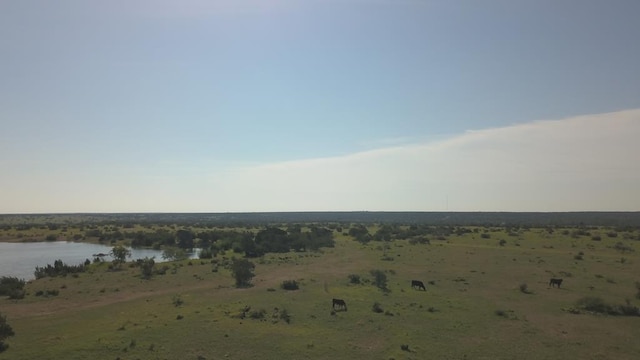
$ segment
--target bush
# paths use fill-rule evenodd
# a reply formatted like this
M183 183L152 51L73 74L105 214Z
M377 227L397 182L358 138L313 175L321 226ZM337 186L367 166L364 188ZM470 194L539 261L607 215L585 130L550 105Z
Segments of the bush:
M525 283L523 283L519 285L519 288L522 293L528 294L532 294L533 293L529 288L528 290L528 285Z
M231 266L231 271L236 281L236 287L246 287L251 285L251 281L255 274L254 275L255 264L250 261L246 259L233 259Z
M110 253L110 255L114 258L113 263L118 268L121 264L125 263L127 258L132 256L131 255L131 251L124 247L124 246L119 245L113 247Z
M4 343L5 342L3 341L9 337L16 335L11 327L7 322L6 317L0 313L0 352L2 352L8 348L8 345Z
M141 271L141 276L145 279L149 279L152 277L155 264L154 257L150 258L146 257L143 259L139 260L140 267Z
M627 300L626 304L622 305L613 305L606 303L603 299L596 297L583 297L576 302L576 306L581 309L591 312L596 313L612 315L631 316L640 316L640 309L630 304L631 303Z
M87 268L84 264L80 264L75 266L66 264L61 261L63 260L55 260L53 266L49 264L44 267L36 267L34 274L35 278L38 279L46 277L66 276L68 274L74 274L84 272Z
M281 287L282 289L287 290L298 290L299 288L298 283L294 280L286 280L282 282Z
M620 315L627 316L640 316L640 309L637 307L630 304L629 300L627 300L625 305L617 305L616 309Z
M249 317L252 319L258 319L256 320L264 319L264 318L266 314L266 310L264 309L258 309L260 310L256 310L249 312Z
M633 252L634 250L631 246L627 245L622 242L618 242L614 245L614 249L615 249L623 253L628 252Z
M289 324L291 320L291 316L288 311L287 309L283 309L279 311L279 319L280 319L284 321L288 324Z
M349 275L348 276L349 280L351 284L360 284L361 282L361 280L360 275L355 274L351 274Z
M372 306L372 311L376 313L380 313L384 312L384 311L381 306L378 302L374 302L374 304Z
M199 254L199 258L202 259L212 259L214 255L213 251L209 248L205 248L207 249L202 249Z
M60 295L59 294L59 290L55 290L39 290L35 292L35 296L43 296L47 297Z
M25 285L25 281L16 277L8 277L4 276L0 278L0 296L8 296L12 299L20 299L24 297L24 291L23 289Z
M183 249L174 247L168 247L163 250L162 258L168 261L178 261L187 259L189 257L187 252Z
M387 290L387 277L384 271L376 269L377 270L371 270L370 273L373 277L373 281L374 285L383 290Z

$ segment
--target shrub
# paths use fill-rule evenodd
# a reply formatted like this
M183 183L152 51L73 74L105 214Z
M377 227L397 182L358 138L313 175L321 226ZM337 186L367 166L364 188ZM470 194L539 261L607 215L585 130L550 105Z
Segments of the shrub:
M491 235L488 233L482 233L481 236L482 239L487 239L491 238Z
M622 242L618 242L614 245L614 249L615 249L623 253L628 252L633 252L634 250L631 246L627 245Z
M507 240L502 239L499 241L499 245L501 246L505 246L507 242L505 241Z
M39 290L35 292L35 296L45 296L47 297L52 296L56 296L60 293L59 292L58 290Z
M382 305L377 302L374 302L372 306L372 311L376 313L380 313L384 312L384 311L381 306Z
M299 288L298 283L294 280L286 280L282 282L281 287L282 289L287 290L298 290Z
M188 258L189 257L187 252L183 249L174 247L168 247L163 250L162 258L168 261L175 261L184 260Z
M255 264L250 261L246 259L233 259L231 266L231 271L236 281L236 287L246 287L251 285L250 283L252 279L255 275L253 271L255 268Z
M529 288L528 290L528 285L525 283L523 283L519 285L519 288L522 293L528 294L532 294L532 292Z
M74 274L84 272L87 268L84 264L80 264L75 266L66 264L61 261L63 260L55 260L53 266L49 264L44 267L40 267L36 266L34 273L35 278L38 279L46 277L66 276L68 274Z
M6 317L0 313L0 352L2 352L8 348L8 345L4 343L5 342L3 341L9 337L16 335L11 327L7 322Z
M264 319L264 318L266 314L266 310L264 309L258 309L260 310L256 310L249 312L249 317L252 319L258 319L256 320Z
M381 258L382 261L393 261L395 260L394 257L391 256L387 254L384 254Z
M605 303L603 299L596 297L583 297L576 302L577 307L581 308L585 310L594 312L599 313L606 313L610 311L611 307Z
M629 316L640 316L640 310L638 307L631 305L629 300L626 300L626 304L622 305L618 305L616 308L618 312L620 315Z
M387 277L384 271L376 269L377 270L371 270L370 273L373 277L373 282L375 286L383 290L387 290Z
M205 248L207 249L202 249L198 255L200 259L212 259L213 257L213 251L209 248Z
M25 281L16 277L8 277L4 276L0 278L0 296L8 296L12 299L20 299L24 297L24 291L23 289L25 285ZM20 297L20 293L22 296Z
M289 324L291 320L291 316L288 311L287 309L283 309L279 311L279 318Z
M607 303L600 298L596 297L583 297L576 302L576 306L581 309L595 313L606 314L611 315L634 316L640 316L640 309L630 304L631 303L627 300L626 304L622 305L612 305Z
M152 277L155 264L154 257L150 258L146 257L143 259L139 260L140 267L141 271L141 276L145 279L149 279Z
M118 268L121 264L125 263L127 258L132 256L131 255L131 251L121 245L118 245L113 247L110 253L110 255L114 258L113 262L114 266Z
M355 274L351 274L349 275L348 276L349 280L351 284L360 284L361 282L361 280L360 275Z

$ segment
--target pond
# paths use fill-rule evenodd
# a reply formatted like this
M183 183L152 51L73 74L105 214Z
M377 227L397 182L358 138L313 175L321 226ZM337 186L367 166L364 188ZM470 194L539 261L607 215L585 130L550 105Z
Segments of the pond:
M86 259L93 260L95 254L103 253L108 254L113 247L104 245L74 242L57 242L8 243L0 242L0 276L10 276L28 280L34 279L34 271L37 266L43 267L49 264L53 265L54 261L59 259L69 265L77 265L84 262ZM162 254L162 250L144 249L129 249L133 255L128 261L150 257L155 257L156 262L163 262ZM107 261L111 261L113 257L107 256L103 258ZM192 253L190 257L195 257L196 253Z

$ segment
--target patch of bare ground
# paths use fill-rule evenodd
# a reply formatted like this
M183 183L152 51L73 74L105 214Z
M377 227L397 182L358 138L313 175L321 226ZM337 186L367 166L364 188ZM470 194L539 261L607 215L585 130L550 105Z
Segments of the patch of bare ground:
M293 260L276 266L270 265L263 266L259 265L253 282L255 286L267 288L274 288L279 286L284 280L297 280L303 273L305 278L320 281L325 281L329 279L342 278L347 279L348 274L359 271L368 260L363 253L348 248L354 245L342 241L338 241L335 248L329 249L325 249L323 253L313 254L312 252L309 257L303 257L299 261Z
M7 312L11 313L13 318L44 316L55 314L63 314L67 312L74 312L92 308L127 302L150 296L160 296L179 292L183 292L203 290L219 286L219 283L209 282L184 285L177 290L176 288L142 289L133 289L126 291L112 292L94 297L90 300L77 300L73 297L68 298L62 297L53 298L35 303L26 303L18 301L8 301L3 306Z

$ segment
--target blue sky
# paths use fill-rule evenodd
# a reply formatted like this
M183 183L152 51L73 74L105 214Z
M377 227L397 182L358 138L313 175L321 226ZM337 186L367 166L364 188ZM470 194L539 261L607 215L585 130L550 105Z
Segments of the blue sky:
M213 1L195 0L173 1L22 1L0 0L0 183L0 213L37 212L404 210L510 211L640 210L640 166L637 162L640 109L640 1L431 1L407 0Z

